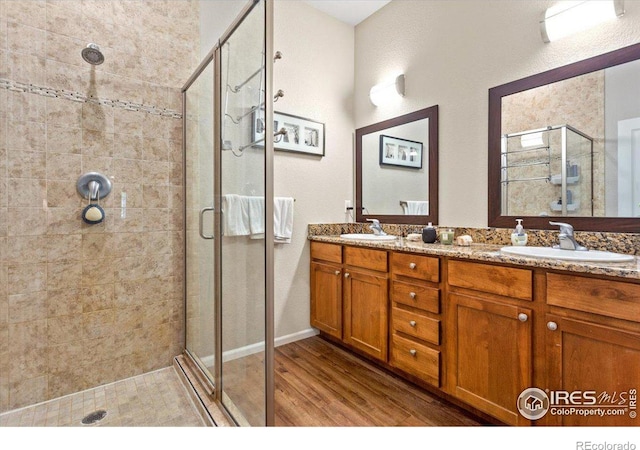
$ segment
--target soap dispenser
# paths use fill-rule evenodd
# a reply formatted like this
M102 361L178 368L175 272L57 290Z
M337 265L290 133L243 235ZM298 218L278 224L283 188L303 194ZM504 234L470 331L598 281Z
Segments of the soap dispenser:
M437 237L437 233L435 228L433 227L431 222L429 222L427 226L428 227L423 228L422 233L422 239L424 243L432 243L436 242Z
M523 219L516 219L517 224L514 231L511 235L511 239L512 245L517 246L525 246L527 243L527 235L524 231L522 224Z

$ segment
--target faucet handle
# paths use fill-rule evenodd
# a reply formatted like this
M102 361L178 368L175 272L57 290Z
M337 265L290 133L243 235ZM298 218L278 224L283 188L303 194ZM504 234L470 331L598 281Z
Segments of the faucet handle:
M556 222L550 221L549 224L552 225L559 226L560 228L560 232L570 236L572 236L574 231L573 226L567 223L561 222Z
M373 222L374 225L379 225L379 220L377 219L365 219L368 221Z

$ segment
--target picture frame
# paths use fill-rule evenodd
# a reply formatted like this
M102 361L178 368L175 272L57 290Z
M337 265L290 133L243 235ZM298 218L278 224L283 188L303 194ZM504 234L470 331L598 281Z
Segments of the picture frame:
M380 135L380 143L379 147L380 155L379 160L381 165L397 166L402 167L416 169L421 169L422 165L424 146L422 142L408 140L385 135Z
M274 111L274 132L277 132L284 128L288 133L276 136L274 140L274 146L275 150L297 153L309 154L323 157L325 154L325 124L311 119L284 113ZM253 116L252 139L256 146L264 147L264 110L260 110L255 112Z

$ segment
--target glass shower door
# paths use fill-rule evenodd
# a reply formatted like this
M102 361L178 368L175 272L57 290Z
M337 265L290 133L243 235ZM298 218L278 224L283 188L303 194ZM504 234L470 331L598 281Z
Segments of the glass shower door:
M211 59L186 91L184 96L185 108L185 180L186 220L185 245L186 249L186 327L185 348L213 386L214 382L216 341L215 336L214 279L214 228L213 224L214 188L214 95L214 63Z
M265 26L266 11L264 2L258 2L220 46L220 84L221 110L220 114L221 146L220 158L221 224L222 235L220 240L221 258L220 277L222 324L222 357L221 402L240 425L262 426L268 424L266 411L268 351L267 338L267 266L269 246L267 238L273 233L273 224L267 219L272 208L273 198L266 192L267 160L264 141L256 137L257 132L265 132L264 113L266 90L265 43ZM270 208L265 198L271 201Z

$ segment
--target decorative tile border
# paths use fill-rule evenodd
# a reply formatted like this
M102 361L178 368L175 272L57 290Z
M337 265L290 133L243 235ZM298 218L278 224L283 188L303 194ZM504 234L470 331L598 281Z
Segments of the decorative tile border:
M161 108L155 106L118 100L107 99L84 95L78 92L69 91L62 89L56 89L29 84L0 78L0 89L5 89L14 92L22 92L54 98L59 98L82 103L88 103L98 105L124 109L124 110L144 112L149 114L178 119L182 119L182 114L178 111Z

